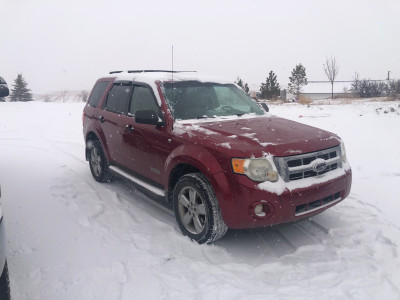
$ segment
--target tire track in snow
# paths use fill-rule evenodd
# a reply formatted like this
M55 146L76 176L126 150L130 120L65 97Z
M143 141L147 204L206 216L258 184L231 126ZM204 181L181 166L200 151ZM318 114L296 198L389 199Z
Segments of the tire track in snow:
M351 194L349 198L341 205L307 220L255 230L230 231L225 238L214 245L226 250L237 263L255 267L261 264L274 262L278 259L289 268L276 275L280 279L279 283L283 286L301 282L323 278L331 282L332 286L346 290L346 281L336 273L330 273L326 270L318 275L312 270L305 268L307 262L314 264L319 261L316 271L322 266L336 263L345 277L351 278L355 276L362 278L366 273L375 274L367 282L381 280L398 292L397 277L388 275L380 277L374 264L363 264L364 259L386 261L390 259L398 262L397 245L390 236L371 227L369 233L364 233L364 226L376 219L382 213L379 209L365 202L357 194ZM150 198L136 190L134 186L119 179L109 183L97 185L91 178L83 175L77 168L77 175L97 193L97 197L103 203L112 199L111 209L116 208L112 205L121 206L131 218L133 223L143 227L139 228L139 232L127 232L125 241L129 240L133 247L142 251L152 248L150 243L143 239L149 229L145 227L151 220L143 221L137 208L172 228L180 235L172 212ZM365 214L365 220L360 224L352 225L352 214ZM88 169L87 162L71 153L67 153L73 160ZM210 264L218 263L213 255L208 258L207 251L201 255ZM105 225L100 223L96 225L97 220L91 220L93 227ZM125 262L121 262L128 271L131 266ZM163 276L158 276L158 280L162 288ZM362 292L359 290L353 290L352 295ZM119 231L120 242L124 234ZM124 289L122 282L120 294ZM328 264L327 260L333 261Z
M157 201L149 197L138 191L135 185L120 178L114 177L111 182L105 183L101 185L107 185L111 188L116 192L116 196L120 200L121 204L123 200L127 201L143 209L148 213L162 220L167 223L175 225L175 218L173 213L171 209L167 208L167 205L164 205ZM66 151L60 147L53 144L53 146L71 158L85 165L89 168L88 162L77 156ZM89 179L81 177L94 190L95 190L94 186L90 182L89 180L94 181L91 177ZM102 197L102 195L98 194L98 197ZM170 221L173 220L173 223Z

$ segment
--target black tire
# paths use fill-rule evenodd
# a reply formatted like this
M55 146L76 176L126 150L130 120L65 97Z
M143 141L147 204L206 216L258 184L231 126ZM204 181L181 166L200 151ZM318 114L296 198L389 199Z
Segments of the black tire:
M200 244L213 242L223 237L228 229L223 220L217 198L210 184L203 174L199 173L191 173L185 175L180 178L175 186L173 196L173 204L175 216L178 224L183 234Z
M10 289L9 276L7 262L6 260L3 271L0 278L0 299L9 300L10 298Z
M101 144L98 140L94 140L96 141L93 141L91 147L89 151L89 164L91 172L95 180L99 182L105 182L110 180L111 178L110 171L109 173L108 167L109 165L103 150Z

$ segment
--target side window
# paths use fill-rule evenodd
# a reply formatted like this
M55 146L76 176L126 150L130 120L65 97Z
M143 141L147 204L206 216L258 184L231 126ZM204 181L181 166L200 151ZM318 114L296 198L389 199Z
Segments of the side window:
M137 110L152 110L156 112L160 111L159 110L159 107L152 93L150 88L142 86L135 86L134 89L132 96L129 112L133 116Z
M93 107L97 107L98 104L101 98L109 84L109 82L107 81L101 81L96 84L91 94L89 99L88 104Z
M107 99L105 107L106 110L118 113L125 113L127 110L129 99L130 94L133 86L129 85L115 84L114 85L111 89L107 97Z

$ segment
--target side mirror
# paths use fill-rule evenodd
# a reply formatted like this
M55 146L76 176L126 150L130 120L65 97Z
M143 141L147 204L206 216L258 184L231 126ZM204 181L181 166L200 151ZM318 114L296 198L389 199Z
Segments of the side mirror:
M135 122L141 124L156 125L161 126L165 123L163 121L158 115L155 111L151 110L137 110L135 113Z
M267 104L265 102L261 102L260 104L264 109L266 112L269 112L269 108Z

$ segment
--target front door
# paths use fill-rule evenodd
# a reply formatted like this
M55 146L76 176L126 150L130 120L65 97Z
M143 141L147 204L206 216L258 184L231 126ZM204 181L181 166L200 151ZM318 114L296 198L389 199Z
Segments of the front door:
M129 112L130 120L125 125L126 130L123 134L124 154L125 164L129 169L142 176L152 181L162 185L162 180L164 173L164 163L170 151L169 139L165 127L145 124L137 124L134 120L134 115L137 110L152 110L160 114L160 108L155 98L151 88L147 86L135 85L133 91L131 101L129 107Z

